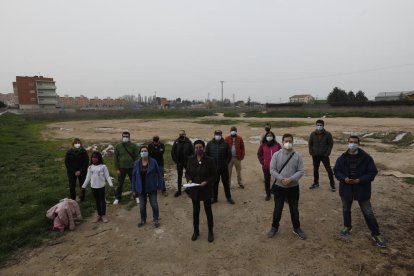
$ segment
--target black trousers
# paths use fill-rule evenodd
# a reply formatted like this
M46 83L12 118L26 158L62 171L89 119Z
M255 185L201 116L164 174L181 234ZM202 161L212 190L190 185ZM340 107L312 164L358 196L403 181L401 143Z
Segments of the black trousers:
M299 198L299 186L288 188L284 188L277 185L274 196L275 205L273 214L273 218L272 227L278 228L282 213L285 201L287 199L289 206L292 224L294 229L298 228L300 227L299 214L298 206Z
M217 178L214 184L214 199L218 200L218 188L220 180L220 177L223 184L224 189L226 198L228 199L231 198L231 195L229 183L229 172L227 167L219 171L218 172Z
M80 190L81 191L83 190L81 188L86 178L87 171L84 172L80 172L82 173L78 176L77 176L73 173L67 173L69 183L70 197L72 200L76 200L76 182L78 179L78 183ZM85 196L85 194L84 193L80 192L80 200L83 201Z
M91 188L93 196L94 196L96 203L96 207L98 216L105 216L106 214L106 210L105 191L105 187L101 187L103 188L99 188L95 189L96 188Z
M200 205L200 201L198 200L192 200L193 206L193 223L194 231L198 233L199 233L199 221ZM214 224L213 219L213 215L211 205L211 199L209 199L204 201L204 208L207 218L208 229L212 231Z
M177 177L178 191L181 191L182 185L183 169L185 168L184 164L180 163L175 164L177 165Z
M129 178L131 183L132 183L132 168L119 168L119 169L121 173L118 177L118 185L115 191L115 195L116 199L120 200L122 196L123 188L124 183L127 175L128 175Z
M320 162L322 162L328 174L330 184L333 188L335 185L334 178L332 168L331 168L329 156L312 156L313 166L314 182L315 184L319 184L319 172Z
M272 195L270 193L270 185L271 175L269 170L267 170L263 169L264 178L264 182L266 194L268 196Z

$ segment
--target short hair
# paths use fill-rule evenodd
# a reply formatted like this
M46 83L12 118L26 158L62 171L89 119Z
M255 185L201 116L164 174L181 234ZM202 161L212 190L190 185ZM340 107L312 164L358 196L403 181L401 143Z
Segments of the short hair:
M148 152L149 150L149 149L147 145L142 145L139 150L140 153L142 149L145 148L146 148Z
M199 139L199 140L194 141L194 142L193 144L195 148L195 145L200 144L204 147L202 148L205 148L205 142L204 141Z
M104 164L103 158L101 153L99 151L95 151L91 154L90 161L91 166L92 164L92 159L94 156L98 158L98 164Z
M292 138L292 142L293 140L293 135L288 133L284 134L283 133L282 140L283 143L284 139L289 137Z
M268 126L271 128L271 127L270 123L265 123L264 127L265 125L265 127Z
M320 124L324 125L324 121L322 119L318 119L315 124L321 123Z
M354 138L352 139L357 139L358 141L358 145L360 142L360 138L356 135L350 135L348 138L348 142L349 140L349 139Z
M130 132L126 131L124 131L123 133L122 131L122 136L126 135L130 136Z
M231 131L237 131L237 127L236 126L232 126L230 130Z
M74 138L72 142L72 146L77 143L78 143L82 144L80 139L78 138Z

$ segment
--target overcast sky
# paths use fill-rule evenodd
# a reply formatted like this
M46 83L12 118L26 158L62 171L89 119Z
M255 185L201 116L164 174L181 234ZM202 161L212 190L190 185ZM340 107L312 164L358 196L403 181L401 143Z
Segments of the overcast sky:
M224 80L224 98L245 100L250 96L252 100L267 102L287 101L289 96L296 94L310 94L320 99L326 97L335 85L347 91L363 90L370 100L380 91L414 91L414 0L349 0L345 1L319 0L275 0L271 1L213 0L206 1L188 0L145 1L133 0L110 1L106 0L0 0L0 93L10 93L15 76L26 76L41 75L55 78L58 95L111 97L115 98L127 94L155 95L170 98L194 99L221 98L221 87L220 80Z

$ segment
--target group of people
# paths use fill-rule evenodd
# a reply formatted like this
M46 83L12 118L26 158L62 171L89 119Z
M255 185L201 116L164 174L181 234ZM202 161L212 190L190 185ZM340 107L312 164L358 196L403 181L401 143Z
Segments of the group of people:
M193 210L193 233L191 239L196 241L200 235L199 224L200 203L203 201L208 227L208 242L214 241L212 204L218 201L218 188L221 179L228 204L235 204L230 192L232 169L236 168L237 182L240 188L245 188L241 173L241 162L245 156L244 139L237 133L237 129L234 125L230 130L230 135L224 138L221 130L215 130L213 138L205 144L203 140L190 141L184 130L179 130L179 137L174 141L171 152L171 156L176 165L177 173L177 190L174 196L179 197L182 193L183 187L182 178L193 185L185 190L192 200ZM309 188L313 190L319 187L319 169L321 161L327 172L331 191L336 192L334 175L339 182L339 193L342 199L344 227L339 233L344 236L349 235L352 229L351 214L351 207L354 200L358 202L373 239L379 247L385 247L385 243L380 233L378 224L370 204L371 184L377 174L377 170L372 157L359 147L360 139L356 136L349 136L348 141L348 148L336 161L333 170L330 164L330 156L334 142L331 134L324 129L324 120L317 120L314 131L310 135L308 142L309 152L313 162L313 183ZM292 134L283 134L281 144L277 142L275 134L271 130L270 124L266 124L257 154L264 176L265 200L269 201L274 193L274 208L271 228L267 235L270 239L277 234L285 200L288 204L294 233L301 239L307 238L300 226L299 215L299 180L304 174L304 166L302 156L293 149L294 140ZM129 177L133 194L140 206L140 220L138 227L144 226L147 218L146 205L148 197L153 211L153 222L155 227L159 227L159 210L157 200L157 191L162 191L163 195L167 196L164 178L164 157L165 147L155 135L151 144L139 147L130 141L130 132L122 132L122 143L116 144L114 152L114 163L118 178L118 183L113 204L118 204L121 199L125 177ZM77 177L81 186L80 201L84 200L86 186L90 181L93 195L96 201L97 214L93 221L107 222L105 196L105 179L111 187L112 183L107 167L103 163L102 155L98 152L93 152L89 163L87 153L79 139L74 139L71 149L67 152L65 162L67 168L71 198L76 199L75 187ZM272 187L270 183L273 175L274 181Z

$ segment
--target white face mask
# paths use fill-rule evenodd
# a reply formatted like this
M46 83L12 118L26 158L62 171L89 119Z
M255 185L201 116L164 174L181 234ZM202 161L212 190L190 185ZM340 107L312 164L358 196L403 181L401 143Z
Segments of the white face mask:
M221 140L222 136L220 135L216 135L215 134L214 139L217 141Z
M273 137L271 136L267 136L266 138L266 142L267 141L269 142L273 140Z
M144 151L142 152L140 152L141 159L142 158L148 158L148 152Z
M321 126L317 125L316 128L317 131L322 131L324 128L324 126Z
M80 143L76 143L75 145L74 143L74 148L78 149L82 146L81 145Z
M122 137L122 142L126 143L129 142L129 138L127 137Z
M237 134L237 132L236 131L232 131L230 132L231 136L236 136Z
M293 144L288 142L286 143L284 143L283 146L285 149L289 150L293 148Z

